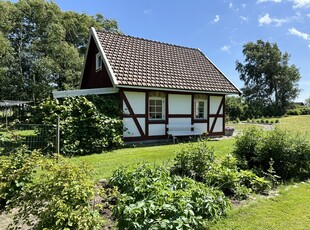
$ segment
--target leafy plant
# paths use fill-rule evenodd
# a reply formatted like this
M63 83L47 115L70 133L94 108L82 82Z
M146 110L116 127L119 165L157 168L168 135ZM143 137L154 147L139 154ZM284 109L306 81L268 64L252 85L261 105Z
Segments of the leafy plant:
M43 172L40 176L38 182L28 184L15 202L20 207L18 213L14 218L16 226L21 222L37 229L97 229L102 225L103 221L98 212L91 203L95 195L100 195L100 191L95 191L93 182L90 177L90 168L86 165L75 165L58 156L51 160L44 160L41 164L41 169Z
M206 184L222 191L228 196L240 199L245 199L251 192L261 192L269 188L269 182L248 170L240 170L237 166L237 159L229 155L221 161L218 159L216 160L214 156L214 151L207 146L207 142L202 142L197 145L182 149L180 152L177 152L174 160L175 162L171 170L172 173L183 177L188 177Z
M0 166L0 210L10 203L14 199L19 196L19 195L24 189L26 184L32 181L37 164L39 160L40 154L37 150L32 152L28 150L23 146L11 152L10 156L1 157Z
M237 166L237 162L236 158L232 157L231 155L227 155L223 161L214 163L210 170L206 172L205 183L222 191L223 191L225 195L232 197L236 199L244 199L248 197L252 192L260 193L270 188L270 182L261 177L258 177L256 174L249 170L240 170Z
M214 154L214 150L207 146L207 142L202 141L197 145L191 145L188 147L183 149L175 154L174 162L175 162L171 170L172 173L185 177L184 176L191 178L197 181L204 181L205 177L205 173L210 170L211 166L215 159Z
M140 164L134 168L124 167L115 171L111 179L111 184L117 186L122 194L119 199L117 205L115 206L114 213L118 220L118 227L121 229L204 229L204 219L213 221L226 214L227 210L230 206L228 199L224 197L223 193L217 190L207 187L203 184L195 181L189 178L182 178L178 176L171 176L169 170L161 166L145 164Z
M122 133L122 123L120 119L109 118L99 112L93 104L84 97L76 97L74 98L67 98L62 102L50 99L40 104L37 108L37 112L36 119L46 124L55 124L58 116L60 117L61 133L61 152L65 155L84 155L98 152L120 146L122 143L121 137ZM49 138L55 138L55 132L45 136Z
M245 162L246 168L254 169L255 168L265 172L269 171L271 158L273 161L273 167L277 175L283 179L288 180L293 178L298 179L306 179L310 177L310 144L307 138L301 134L291 134L287 132L276 128L275 130L264 133L256 128L252 128L245 131L241 136L237 138L234 152L239 159Z

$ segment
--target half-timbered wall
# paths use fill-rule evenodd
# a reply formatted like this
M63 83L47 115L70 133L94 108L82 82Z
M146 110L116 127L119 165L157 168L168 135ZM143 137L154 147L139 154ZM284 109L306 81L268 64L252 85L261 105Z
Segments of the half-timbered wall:
M204 97L197 97L197 95L188 93L184 94L169 92L164 93L160 96L163 98L163 115L162 119L151 119L149 116L149 99L154 97L154 91L146 91L120 90L121 106L123 111L124 131L124 140L140 140L164 138L167 136L166 124L190 124L194 125L195 129L211 135L224 135L224 107L225 95L204 95ZM196 99L204 102L205 109L204 110L205 116L202 118L195 117L195 109L194 104Z

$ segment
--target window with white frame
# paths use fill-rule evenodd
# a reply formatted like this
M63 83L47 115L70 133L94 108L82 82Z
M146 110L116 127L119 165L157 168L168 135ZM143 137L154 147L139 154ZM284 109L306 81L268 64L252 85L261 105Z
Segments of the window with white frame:
M100 53L98 52L96 55L96 71L98 71L102 69L102 58Z
M165 119L165 94L160 92L150 92L149 97L149 119L152 120L161 120Z
M207 105L207 96L205 95L195 95L194 98L194 118L197 119L206 119L207 108L206 103Z

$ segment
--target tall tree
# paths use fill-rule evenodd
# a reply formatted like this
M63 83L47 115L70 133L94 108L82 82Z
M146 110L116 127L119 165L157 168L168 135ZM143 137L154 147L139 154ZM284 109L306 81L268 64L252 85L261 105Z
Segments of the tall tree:
M287 53L282 54L276 43L270 43L259 40L255 43L249 42L243 46L243 54L245 57L244 64L238 61L236 63L236 69L240 75L240 79L244 81L245 86L242 90L245 98L248 104L257 115L283 115L286 111L291 101L297 97L300 91L298 87L298 82L300 79L299 69L294 65L289 65L289 54Z
M94 27L99 30L107 30L115 32L119 32L116 21L105 19L102 15L90 16L73 12L63 12L53 1L37 0L21 0L16 3L6 2L0 0L0 54L1 58L0 63L0 99L40 100L48 96L54 89L58 90L73 89L78 87L83 58L86 50L90 27Z

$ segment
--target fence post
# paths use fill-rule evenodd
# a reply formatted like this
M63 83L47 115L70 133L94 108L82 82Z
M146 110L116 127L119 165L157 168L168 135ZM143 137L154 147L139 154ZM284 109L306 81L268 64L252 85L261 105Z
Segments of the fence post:
M58 115L57 119L56 132L56 153L59 154L60 154L60 118Z

